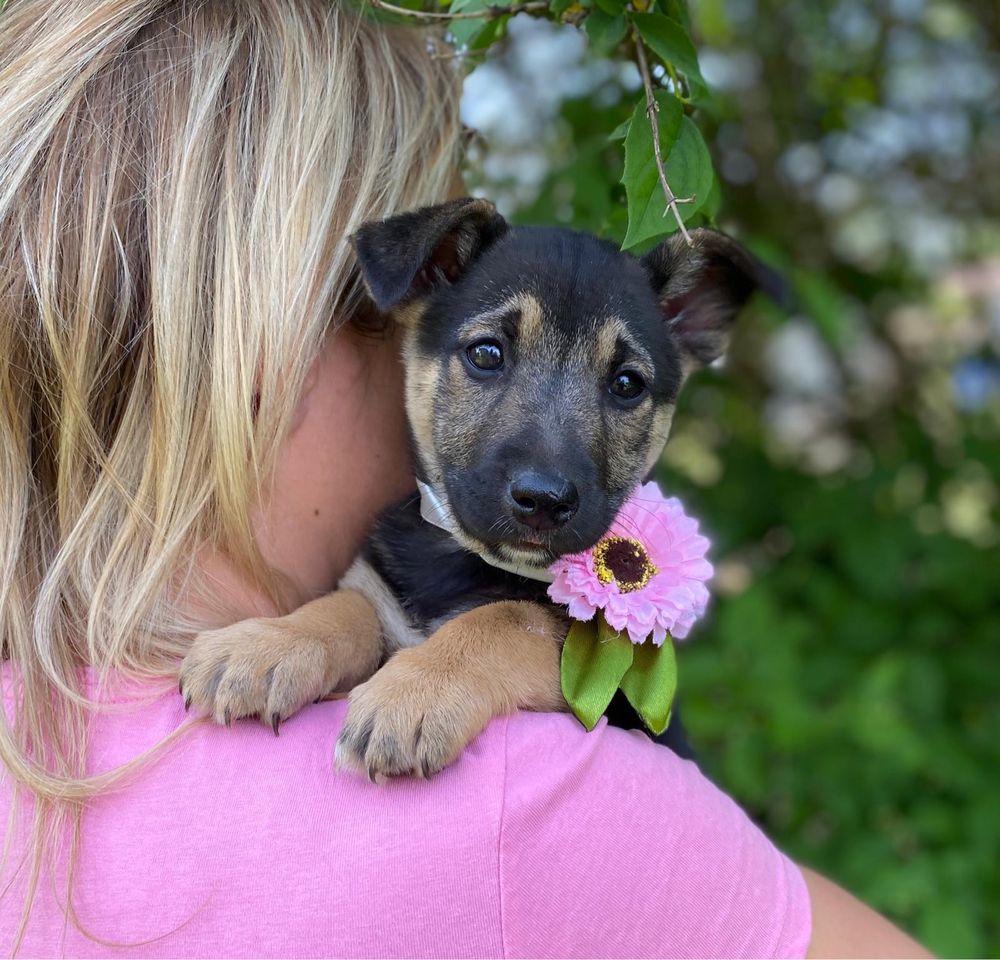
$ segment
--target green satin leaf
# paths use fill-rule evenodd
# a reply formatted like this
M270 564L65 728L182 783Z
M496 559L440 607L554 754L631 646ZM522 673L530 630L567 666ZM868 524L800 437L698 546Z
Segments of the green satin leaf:
M625 186L628 215L628 228L622 249L630 249L643 242L671 233L677 229L674 216L667 212L666 201L656 167L651 127L645 111L645 99L641 98L635 107L624 143L625 163L621 182ZM714 178L711 157L699 130L692 120L684 115L680 102L665 90L655 94L659 109L657 116L667 181L676 197L694 198L692 202L679 205L677 209L686 223L704 204L710 192Z
M584 31L587 35L593 49L600 54L609 55L625 37L627 26L626 18L622 15L612 16L600 9L591 12L584 21L583 26Z
M561 684L564 697L574 713L588 730L592 730L608 706L624 676L632 665L634 647L626 635L620 634L608 627L599 613L593 622L574 621L568 633L561 656Z
M608 136L607 140L611 142L618 141L623 141L627 136L630 125L632 121L630 117L617 126Z
M514 0L454 0L448 8L449 12L466 14L484 11L484 19L474 18L450 21L448 25L448 31L454 38L459 47L467 47L471 49L481 49L489 45L501 34L507 18L499 17L492 19L486 16L492 8L509 6Z
M638 713L649 730L658 735L665 730L669 722L677 685L677 664L672 640L668 634L663 646L657 647L650 640L636 647L631 666L621 680L621 688L628 700Z
M721 190L718 178L713 176L713 181L707 197L704 204L699 212L711 223L714 223L716 217L721 206L722 198Z
M634 13L631 18L638 28L643 41L666 63L678 69L687 77L692 93L698 96L704 96L708 89L700 70L696 49L682 24L660 13Z

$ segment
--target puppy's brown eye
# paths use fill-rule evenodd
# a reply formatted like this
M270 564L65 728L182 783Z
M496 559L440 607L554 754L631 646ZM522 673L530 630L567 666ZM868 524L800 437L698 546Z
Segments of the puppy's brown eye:
M479 370L486 371L497 371L503 366L503 352L500 344L492 340L481 340L469 346L466 351L467 358L472 365Z
M618 399L627 402L633 402L639 399L645 391L645 383L641 376L635 371L621 371L613 377L609 386L610 393Z

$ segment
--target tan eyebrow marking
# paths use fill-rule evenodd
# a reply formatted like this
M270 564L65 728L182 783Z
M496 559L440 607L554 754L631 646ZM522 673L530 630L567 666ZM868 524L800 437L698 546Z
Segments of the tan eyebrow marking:
M608 370L614 362L619 352L618 348L619 342L624 342L634 354L633 364L640 373L650 379L653 374L652 364L646 350L633 336L628 327L620 317L613 315L602 319L598 328L591 352L592 361L596 370Z
M619 340L623 338L625 329L621 319L615 316L602 318L593 343L592 356L593 365L596 370L603 371L608 370L614 361Z
M534 296L526 292L519 292L499 305L472 316L461 324L459 331L463 338L494 334L496 330L496 321L515 313L518 315L517 339L525 350L530 351L537 345L542 334L544 323L544 312L541 302Z
M520 310L521 319L518 331L518 339L523 351L530 352L537 348L542 338L544 325L544 310L541 302L536 297L526 292L517 295L514 299L517 303Z

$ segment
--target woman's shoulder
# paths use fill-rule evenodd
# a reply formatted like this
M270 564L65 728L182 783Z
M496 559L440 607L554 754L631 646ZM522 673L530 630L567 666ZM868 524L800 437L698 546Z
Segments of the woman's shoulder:
M508 931L525 955L539 955L554 948L556 954L571 955L588 936L593 955L664 956L804 956L809 942L811 920L808 894L800 870L765 837L738 805L709 781L695 764L652 742L644 733L613 728L602 722L589 734L570 716L517 714L508 721L504 826L501 842L501 871L508 876ZM543 930L530 903L542 898L551 905Z
M236 721L229 730L187 717L177 692L137 698L134 690L107 703L95 719L90 741L92 772L110 769L169 739L161 753L117 789L101 794L87 807L76 906L88 928L117 943L161 938L146 952L182 955L196 947L218 954L220 940L261 953L349 955L374 950L386 955L577 956L803 955L809 936L809 907L800 873L697 768L644 736L600 725L589 734L569 715L521 713L494 720L452 765L430 780L400 779L377 784L334 768L334 746L348 708L342 700L310 705L282 726L279 737L256 721ZM38 950L49 948L48 932L64 929L55 906L38 914ZM320 923L298 924L296 917L324 918Z
M186 711L176 688L87 671L84 691L94 704L90 737L89 773L100 773L131 762L151 749L157 756L148 764L139 766L135 780L165 775L156 770L168 770L172 782L237 786L241 780L251 780L257 792L317 789L327 793L354 788L366 797L390 794L400 803L425 794L432 783L434 794L474 794L476 783L489 792L504 791L514 803L559 788L563 781L585 785L592 807L627 804L653 789L659 797L718 793L691 763L652 743L643 733L609 727L603 720L589 733L569 714L523 712L494 719L453 764L429 781L400 779L374 786L354 774L335 770L335 744L349 708L345 699L310 704L283 724L278 735L254 719L238 719L227 729ZM12 715L16 678L8 663L1 664L4 708Z
M180 779L191 792L211 790L211 785L244 798L232 806L231 842L266 821L271 849L317 856L325 863L352 864L359 882L379 885L379 905L412 903L413 891L432 884L437 904L448 902L480 940L463 946L487 954L486 941L500 936L504 955L755 956L803 956L807 947L811 923L808 895L800 872L697 767L641 734L600 724L589 733L569 714L520 713L494 720L452 765L428 781L407 778L376 784L334 768L334 746L346 713L346 702L311 705L283 726L279 738L259 724L247 721L228 730L203 725L194 734ZM487 918L495 918L495 931L483 932Z
M258 792L287 790L358 791L358 797L394 796L394 803L409 803L431 790L437 796L454 793L469 797L479 787L489 792L506 791L514 802L553 789L561 779L585 785L593 806L604 802L615 805L647 788L662 794L714 790L693 764L652 743L643 733L612 728L603 721L589 734L570 714L524 712L494 719L453 764L428 781L410 778L393 779L374 785L354 773L335 769L335 744L349 709L345 699L310 704L282 724L278 734L252 717L237 720L223 728L186 710L176 691L119 679L89 689L95 701L91 741L91 772L97 773L128 762L167 740L169 744L149 767L150 776L159 768L168 769L173 780L237 784L242 779L252 779Z
M492 725L459 762L431 781L399 780L378 784L334 769L334 746L347 709L342 701L310 705L283 725L278 736L255 720L234 721L228 729L186 715L178 693L153 695L132 689L139 696L106 698L93 720L89 738L90 768L95 774L134 760L151 747L157 752L118 785L89 801L82 826L82 846L74 883L75 909L84 926L107 942L137 945L135 956L239 955L322 956L502 955L497 860L503 801L504 723ZM44 893L34 911L24 950L30 954L93 955L95 945L66 925L59 903ZM0 927L8 920L17 896L0 899ZM0 814L5 800L0 784Z

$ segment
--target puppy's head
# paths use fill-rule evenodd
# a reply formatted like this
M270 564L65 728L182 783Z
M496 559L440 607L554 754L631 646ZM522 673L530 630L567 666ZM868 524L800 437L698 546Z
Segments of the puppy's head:
M435 490L455 520L462 544L493 559L541 567L560 555L589 548L606 532L626 496L654 465L666 441L677 394L687 372L722 355L735 314L767 276L761 265L731 239L709 229L692 232L694 247L673 236L641 259L619 251L613 244L571 230L510 227L487 200L463 199L365 225L354 238L359 264L374 302L404 324L408 411L421 478Z

